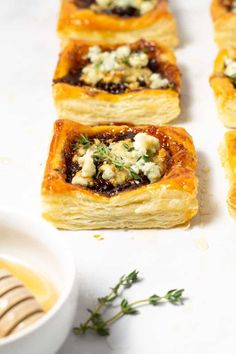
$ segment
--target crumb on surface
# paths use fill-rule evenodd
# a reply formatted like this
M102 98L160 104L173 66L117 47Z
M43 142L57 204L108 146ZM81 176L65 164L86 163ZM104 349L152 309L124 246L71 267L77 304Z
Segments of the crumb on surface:
M100 241L104 240L105 238L99 234L95 234L94 236L93 234L93 238L94 238Z

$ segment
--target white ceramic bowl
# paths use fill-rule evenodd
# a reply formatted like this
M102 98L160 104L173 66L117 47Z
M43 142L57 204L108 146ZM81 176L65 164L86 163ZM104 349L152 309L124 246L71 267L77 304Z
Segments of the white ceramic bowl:
M7 256L22 260L27 264L31 265L34 269L38 269L48 277L57 288L59 296L57 301L50 311L32 326L16 334L0 340L0 354L54 354L59 349L72 327L77 303L77 292L76 269L73 257L66 244L61 239L61 235L49 225L45 222L40 220L34 220L15 211L0 210L0 256Z

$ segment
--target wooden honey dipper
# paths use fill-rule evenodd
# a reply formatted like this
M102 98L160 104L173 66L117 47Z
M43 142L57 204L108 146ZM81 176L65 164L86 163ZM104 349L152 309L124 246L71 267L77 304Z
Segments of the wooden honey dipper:
M17 279L7 271L3 269L0 269L0 339L7 336L18 332L34 323L44 315L44 311L32 293Z

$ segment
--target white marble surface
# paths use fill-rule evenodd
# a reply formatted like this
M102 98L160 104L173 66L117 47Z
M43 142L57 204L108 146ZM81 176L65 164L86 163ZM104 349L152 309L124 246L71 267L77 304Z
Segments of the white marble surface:
M173 0L172 4L178 20L182 46L176 51L183 74L183 116L174 124L184 126L193 136L199 155L199 164L201 217L195 219L191 228L166 231L108 231L98 233L105 238L102 242L93 237L94 232L62 232L76 256L80 281L80 295L78 312L75 321L76 325L86 317L85 309L94 305L97 297L104 294L120 275L137 267L145 279L127 294L128 298L138 298L155 292L160 293L174 287L185 287L188 300L183 307L164 306L157 308L143 308L139 316L124 318L113 326L111 336L106 339L90 335L78 339L72 333L58 354L209 354L235 353L236 347L235 329L236 323L235 287L236 255L235 222L229 217L225 201L228 185L219 161L217 149L225 130L217 118L216 111L208 80L216 50L213 40L208 0ZM40 185L51 135L53 122L56 118L51 96L51 81L58 54L58 42L55 30L59 1L37 0L8 0L0 2L0 41L1 45L0 66L1 70L0 89L0 204L21 209L33 215L40 215Z

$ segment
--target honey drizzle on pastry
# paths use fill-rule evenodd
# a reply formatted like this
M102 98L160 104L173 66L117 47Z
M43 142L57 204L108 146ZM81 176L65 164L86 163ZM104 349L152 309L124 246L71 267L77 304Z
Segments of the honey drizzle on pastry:
M31 292L17 279L4 269L0 269L0 338L7 336L13 333L16 333L26 327L32 324L44 315L44 312L41 306Z

